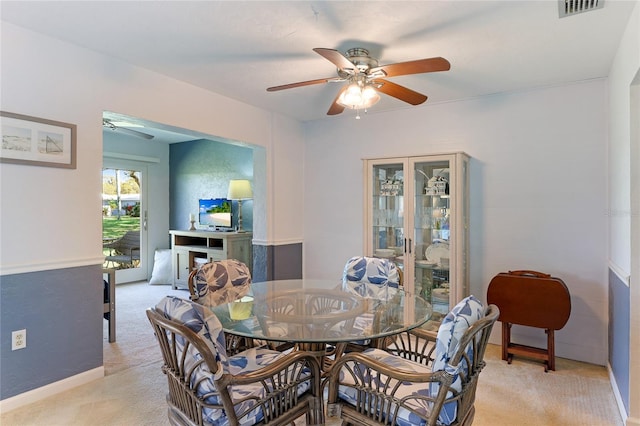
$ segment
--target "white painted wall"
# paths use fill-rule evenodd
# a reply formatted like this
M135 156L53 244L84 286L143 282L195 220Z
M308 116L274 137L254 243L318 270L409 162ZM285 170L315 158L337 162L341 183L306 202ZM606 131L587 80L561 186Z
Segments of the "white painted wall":
M626 426L640 426L640 266L638 248L640 244L640 235L638 201L640 194L640 184L638 171L640 167L638 130L640 119L640 21L640 1L637 1L622 39L609 74L609 109L608 114L610 118L608 159L610 172L609 183L609 249L608 253L610 266L630 288L630 320L629 389L623 389L618 392L623 394L628 391L629 399L629 410ZM632 85L635 91L632 99Z
M267 240L276 245L298 243L303 241L303 227L302 206L304 202L304 181L300 178L303 176L304 166L301 160L304 156L304 146L299 135L303 133L302 123L279 116L274 118L274 127L272 137L274 144L267 154L268 160L272 167L271 181L268 186L274 190L270 199L271 203L268 207L270 223L266 229L270 230Z
M457 102L427 105L385 114L370 113L358 121L347 111L336 121L308 124L305 163L305 276L336 278L346 259L363 251L362 217L363 213L362 158L415 155L459 151L465 151L472 157L471 168L470 268L472 293L485 300L488 283L497 273L517 269L539 270L562 278L569 288L572 298L572 312L568 325L556 334L556 355L605 365L607 354L607 224L606 209L607 155L606 83L603 79L578 84L491 96ZM540 347L546 347L545 334L540 331L515 329L514 335ZM497 343L500 330L498 326L493 339Z
M268 112L75 46L2 22L1 76L2 110L77 124L78 131L78 168L71 170L1 164L0 169L2 202L0 208L0 273L4 274L88 264L101 264L101 225L100 206L102 151L102 111L108 110L235 141L242 141L263 147L279 147L279 140L272 140L274 134L287 133L286 146L293 147L303 139L303 132L289 120ZM266 169L267 181L275 168L280 173L297 173L302 161L300 148L286 150L289 154L280 165L280 158L273 158ZM275 228L268 238L279 239L278 231L302 236L301 224L284 215L281 220L277 214L264 223ZM301 186L295 185L288 188L285 202L278 203L274 211L301 198ZM267 188L267 198L272 196L274 188ZM280 132L279 125L287 126Z
M630 154L630 85L640 66L640 2L635 7L620 46L609 75L609 115L610 119L609 142L609 215L610 239L609 243L610 261L613 267L617 269L622 279L627 281L630 273L630 225L631 221L630 188L631 183L630 174L631 169Z

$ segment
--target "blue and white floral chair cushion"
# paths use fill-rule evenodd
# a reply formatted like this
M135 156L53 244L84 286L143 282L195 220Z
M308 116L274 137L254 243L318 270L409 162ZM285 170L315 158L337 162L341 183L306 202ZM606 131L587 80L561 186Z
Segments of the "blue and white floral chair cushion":
M451 387L457 391L461 391L462 385L459 371L448 363L458 350L458 343L464 334L473 324L484 316L484 305L472 295L465 298L456 305L444 318L438 330L434 360L432 368L433 371L446 371L454 375L454 379ZM452 402L444 405L440 415L440 421L445 424L449 424L455 420L457 412L457 407L456 403ZM435 395L439 388L439 383L431 383L431 392ZM467 354L471 360L473 357L473 349L470 345L467 349ZM462 366L466 375L467 365L462 362Z
M343 271L343 289L350 292L366 298L372 299L378 303L383 303L391 298L396 294L396 290L399 286L399 274L396 265L388 259L369 257L356 256L348 260ZM358 317L352 328L358 330L370 330L373 323L373 314L369 315L365 314ZM367 340L363 340L354 343L363 345L370 342Z
M250 290L251 278L249 268L243 263L234 259L228 259L203 264L193 277L193 283L195 290L195 294L191 298L201 304L209 306L217 306L224 303L229 303L239 299L248 294Z
M173 296L166 296L155 306L156 310L160 312L167 318L183 324L196 333L207 345L212 353L216 355L216 360L222 364L226 364L226 348L223 330L218 318L214 315L212 311L204 307L184 299Z
M226 373L237 375L257 370L270 364L285 354L264 348L252 348L227 358L223 329L218 319L212 311L204 306L191 301L172 296L166 296L156 306L156 310L162 313L165 317L184 324L202 338L218 361L218 370L214 376L204 362L200 365L192 381L192 385L197 384L196 391L197 395L205 398L205 402L212 404L222 404L214 382ZM228 390L234 402L253 395L260 399L264 394L266 389L259 383L235 386ZM228 419L223 409L204 408L203 413L203 419L213 425L228 425ZM258 405L250 414L240 419L241 425L252 425L263 420L264 415L261 409ZM202 358L193 346L189 346L187 359L193 359L193 365ZM254 403L250 400L235 406L237 413L251 407ZM304 386L300 386L297 390L300 396L309 389L310 382L306 381ZM177 340L177 344L184 346L184 341Z
M456 391L460 391L462 387L459 371L448 364L457 350L458 343L465 331L474 323L484 316L484 306L475 296L469 296L461 301L446 315L438 331L434 362L431 368L422 364L394 355L379 349L368 349L362 353L400 371L429 373L444 370L454 375L452 386ZM439 383L433 382L428 385L424 383L409 383L400 384L400 390L396 394L396 398L406 398L405 403L415 411L427 418L432 405L424 400L416 399L411 399L411 395L436 397L439 389ZM409 426L423 425L427 423L404 406L399 408L397 422L398 426ZM439 415L439 422L446 425L453 423L456 419L457 413L457 403L453 401L444 405ZM355 405L358 397L356 389L346 386L340 385L338 391L340 398L351 404ZM353 383L352 379L345 374L343 369L340 373L340 383ZM470 359L473 354L470 346L468 353ZM387 378L383 376L374 379L383 381ZM449 392L447 397L451 397L453 393Z
M399 284L399 275L396 265L388 259L369 257L356 256L348 260L343 271L343 288L361 296L381 300L386 300L394 295L396 291L389 291L390 288L398 288Z

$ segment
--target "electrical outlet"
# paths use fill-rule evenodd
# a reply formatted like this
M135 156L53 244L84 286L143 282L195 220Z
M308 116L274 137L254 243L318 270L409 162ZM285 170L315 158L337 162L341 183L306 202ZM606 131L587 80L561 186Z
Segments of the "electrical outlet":
M23 330L17 330L12 332L12 351L15 350L21 349L26 347L26 329L21 329Z

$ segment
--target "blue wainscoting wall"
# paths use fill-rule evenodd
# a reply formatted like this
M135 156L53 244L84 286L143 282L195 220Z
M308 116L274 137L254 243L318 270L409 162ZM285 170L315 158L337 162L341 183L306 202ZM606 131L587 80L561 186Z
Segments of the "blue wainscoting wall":
M96 265L0 276L0 399L5 399L102 366L103 362L103 290L101 265ZM11 332L26 328L27 348L11 351Z
M630 338L630 288L610 268L609 273L609 360L623 404L627 413L629 413L629 385L630 361L629 354L630 348L629 344Z
M254 261L252 279L255 282L271 280L297 279L302 278L302 243L292 243L294 244L274 245L267 246L254 244L253 249L253 255Z

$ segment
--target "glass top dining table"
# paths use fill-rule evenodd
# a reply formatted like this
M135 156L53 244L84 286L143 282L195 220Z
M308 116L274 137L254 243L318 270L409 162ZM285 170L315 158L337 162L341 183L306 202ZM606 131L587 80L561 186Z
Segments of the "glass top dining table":
M423 325L432 315L432 306L419 296L408 293L401 289L390 288L385 296L375 299L365 298L351 291L344 289L340 280L293 279L292 280L278 280L252 283L250 294L237 301L211 308L221 322L225 332L239 336L262 340L301 343L330 343L360 341L366 339L375 339L399 333Z

